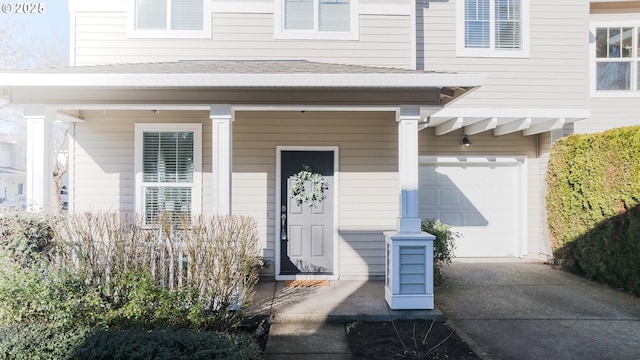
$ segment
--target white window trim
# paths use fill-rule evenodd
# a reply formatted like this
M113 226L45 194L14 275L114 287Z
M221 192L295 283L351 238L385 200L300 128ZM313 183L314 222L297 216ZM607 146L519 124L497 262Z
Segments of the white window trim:
M597 76L596 55L595 36L597 27L634 27L640 30L640 21L600 21L590 23L589 36L589 80L590 96L594 98L633 98L640 97L640 84L634 85L634 81L638 82L638 71L640 71L640 65L632 66L631 71L631 79L632 89L635 87L635 90L597 90ZM640 41L639 36L636 35L633 46L637 49Z
M288 30L284 28L284 18L283 14L284 10L284 0L275 0L274 19L274 30L275 28L274 38L278 40L359 40L359 0L351 0L350 5L350 31L346 32L334 31L304 30Z
M158 131L175 132L194 131L194 163L193 184L191 196L192 216L198 215L202 213L202 124L196 123L161 123L135 123L135 139L134 150L135 158L134 162L135 180L135 210L137 214L144 216L145 211L144 206L144 192L142 191L143 177L143 133L147 131Z
M203 0L203 30L137 30L135 26L136 22L136 11L135 0L128 0L127 23L127 37L134 39L136 38L145 39L157 38L162 39L177 39L182 38L201 39L208 39L212 38L212 15L211 0Z
M529 0L521 0L521 5L522 47L518 50L513 50L507 49L497 50L493 48L480 49L476 48L465 48L465 4L464 0L458 0L456 6L456 55L459 57L477 57L500 58L530 58L530 9ZM491 39L495 38L495 32L492 26L491 31ZM495 14L493 5L491 8L491 14ZM492 21L496 17L492 15L491 17Z

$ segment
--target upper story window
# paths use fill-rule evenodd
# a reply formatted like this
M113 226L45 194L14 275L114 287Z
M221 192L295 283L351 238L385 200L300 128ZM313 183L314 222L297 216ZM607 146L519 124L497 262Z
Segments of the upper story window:
M276 39L336 39L353 40L358 39L357 0L278 0L276 10Z
M205 4L209 1L201 0L130 0L132 5L130 10L129 33L129 37L150 38L202 38L211 37L211 13Z
M528 57L528 0L460 0L458 4L457 52L459 56L492 57Z
M626 95L635 96L640 96L640 44L638 39L640 35L640 25L625 26L595 27L595 41L592 45L594 78L592 76L592 90L594 85L597 94L610 94L614 96Z

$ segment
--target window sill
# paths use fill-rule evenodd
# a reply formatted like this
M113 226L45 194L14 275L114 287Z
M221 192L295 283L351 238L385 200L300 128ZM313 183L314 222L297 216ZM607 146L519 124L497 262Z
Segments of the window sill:
M481 58L515 58L528 59L530 58L530 54L528 50L520 50L516 51L502 50L500 51L496 50L474 49L457 49L456 57Z
M640 97L640 91L624 90L613 91L595 90L592 89L590 95L591 98L636 98Z

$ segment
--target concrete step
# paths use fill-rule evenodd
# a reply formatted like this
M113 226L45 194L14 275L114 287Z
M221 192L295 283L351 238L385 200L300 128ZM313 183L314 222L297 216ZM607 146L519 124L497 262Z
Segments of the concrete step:
M335 324L312 322L303 322L285 323L279 322L271 325L264 356L264 359L271 360L307 359L314 360L335 359L339 360L344 359L350 359L351 355L347 339L344 325L340 324Z

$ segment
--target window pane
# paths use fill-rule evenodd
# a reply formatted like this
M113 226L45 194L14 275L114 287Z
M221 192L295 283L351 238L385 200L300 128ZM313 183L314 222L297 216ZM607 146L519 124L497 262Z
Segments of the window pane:
M609 28L608 43L609 52L608 57L611 58L617 58L621 57L620 47L621 41L620 32L620 28Z
M495 25L496 36L495 45L496 49L519 49L521 46L521 15L520 0L496 0L495 5L496 20Z
M159 30L167 30L167 0L136 0L136 29Z
M470 48L490 48L490 15L489 0L465 0L465 47Z
M194 161L194 136L193 132L143 132L143 182L166 182L173 183L177 182L186 183L193 181Z
M319 5L319 31L350 31L350 0L320 0Z
M143 182L158 182L158 164L160 141L159 133L144 132L143 135Z
M190 217L191 213L191 188L161 187L147 187L145 190L145 224L155 224L163 212L171 217L172 223L176 224L180 222L180 217L185 216Z
M627 57L632 57L633 43L633 28L628 27L630 28L623 28L622 31L621 35L621 39L622 45L621 43L622 50L621 48L622 57L629 58Z
M313 0L285 0L284 8L284 29L313 30L314 24L314 15Z
M608 28L597 28L596 31L596 57L601 58L606 58L608 53L607 48L608 48L607 39Z
M172 0L171 5L171 26L172 30L203 30L203 0Z
M630 79L631 67L631 62L599 62L597 65L597 90L630 90L631 78Z

